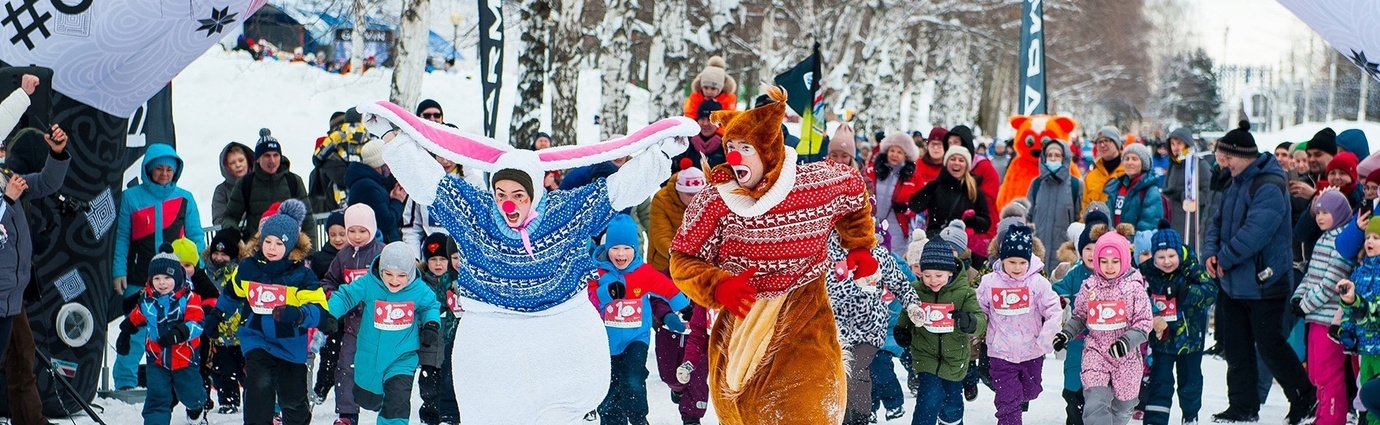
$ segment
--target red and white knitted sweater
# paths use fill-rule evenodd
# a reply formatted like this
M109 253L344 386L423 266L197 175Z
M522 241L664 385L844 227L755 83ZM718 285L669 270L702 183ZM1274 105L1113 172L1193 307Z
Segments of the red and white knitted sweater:
M779 179L767 193L758 199L731 193L739 186L733 182L708 187L687 206L684 221L670 249L699 258L735 275L755 265L760 269L748 283L758 290L759 299L779 297L793 289L817 280L833 266L827 263L827 237L840 217L866 206L864 182L855 170L826 161L796 166L793 156L788 154Z

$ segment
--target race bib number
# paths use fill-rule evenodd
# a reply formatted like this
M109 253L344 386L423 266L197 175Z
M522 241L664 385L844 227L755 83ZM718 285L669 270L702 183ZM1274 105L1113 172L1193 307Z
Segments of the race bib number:
M1111 301L1089 301L1088 306L1088 327L1093 330L1104 331L1120 330L1126 328L1128 323L1128 317L1126 308L1126 304L1124 300L1113 300Z
M639 298L637 299L621 299L615 300L607 305L604 310L604 321L606 326L616 328L641 328L643 319L643 301Z
M374 305L373 318L374 327L381 330L388 331L397 331L407 329L413 326L415 318L415 308L414 303L410 301L402 302L389 302L376 300Z
M954 331L955 325L955 320L950 316L954 308L953 304L938 304L921 302L921 311L926 315L926 321L923 327L930 332L938 334L950 333Z
M1157 312L1157 316L1166 322L1173 322L1177 320L1177 300L1173 298L1169 298L1163 295L1156 295L1152 294L1151 298Z
M463 306L462 306L458 296L456 295L454 291L446 291L446 303L448 308L454 313L458 316L464 312Z
M889 303L895 300L895 294L890 291L884 288L881 298L884 303Z
M1011 316L1027 314L1031 311L1030 304L1030 292L1028 287L1015 287L1013 288L991 288L991 304L993 309L998 315Z
M848 278L848 269L845 261L837 261L835 263L833 271L836 281L842 281Z
M368 269L345 269L343 273L343 279L346 284L352 283L356 278L363 276L368 273Z
M287 289L284 285L266 284L255 282L250 282L247 299L253 312L257 314L271 314L276 307L286 305L286 297Z

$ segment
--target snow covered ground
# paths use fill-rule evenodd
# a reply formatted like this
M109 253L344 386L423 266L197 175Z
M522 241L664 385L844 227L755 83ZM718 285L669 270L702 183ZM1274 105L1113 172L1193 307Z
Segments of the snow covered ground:
M1062 362L1049 355L1044 366L1044 390L1038 399L1030 404L1030 411L1024 415L1024 422L1030 424L1063 424L1065 416L1064 409L1065 404L1060 395L1063 375ZM649 355L648 399L650 408L649 423L656 425L677 425L681 423L677 406L671 403L669 390L657 376L654 356ZM1226 364L1220 360L1209 357L1203 360L1205 387L1203 393L1203 409L1199 416L1206 424L1211 415L1227 407L1225 376ZM133 405L110 399L99 399L94 402L106 410L100 415L109 424L140 424L142 404ZM983 386L977 400L966 404L965 423L972 425L995 424L993 393ZM1281 423L1288 408L1282 393L1276 385L1260 413L1263 423ZM331 424L336 417L333 410L334 396L333 392L326 403L314 409L313 424ZM212 413L210 419L211 424L226 425L243 423L240 415L223 415ZM914 407L914 398L907 394L906 417L888 422L881 419L878 423L909 424ZM420 423L415 411L421 404L414 386L412 423ZM375 424L376 413L366 411L361 418L361 425ZM93 420L84 416L72 418L77 425L95 424ZM1180 424L1180 415L1176 402L1170 424ZM712 408L703 424L717 424ZM118 326L113 325L108 329L111 340L118 334ZM896 361L895 366L898 376L905 377L905 370ZM174 424L184 413L179 406L174 412ZM113 348L107 357L114 357Z

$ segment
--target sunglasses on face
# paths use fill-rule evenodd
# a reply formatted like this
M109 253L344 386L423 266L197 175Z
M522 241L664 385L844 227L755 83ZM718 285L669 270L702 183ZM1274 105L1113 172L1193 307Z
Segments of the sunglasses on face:
M420 116L425 119L441 119L443 115L440 113L424 113Z

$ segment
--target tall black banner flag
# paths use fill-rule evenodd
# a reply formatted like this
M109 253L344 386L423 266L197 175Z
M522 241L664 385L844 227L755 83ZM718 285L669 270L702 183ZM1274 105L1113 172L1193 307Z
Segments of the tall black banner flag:
M1044 52L1042 0L1023 0L1023 6L1020 47L1020 85L1021 113L1025 115L1046 113L1046 102Z
M481 75L483 91L484 119L484 135L491 138L495 137L497 113L500 90L502 82L502 65L504 60L503 45L503 31L502 0L478 0L479 12L479 54L481 65Z

